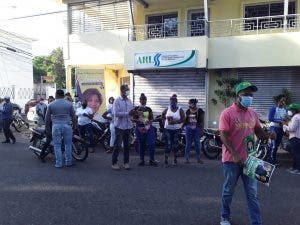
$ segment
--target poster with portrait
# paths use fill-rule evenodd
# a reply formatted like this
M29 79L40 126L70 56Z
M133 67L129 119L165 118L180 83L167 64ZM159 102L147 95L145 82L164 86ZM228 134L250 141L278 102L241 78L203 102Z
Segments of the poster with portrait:
M81 102L85 100L87 101L88 107L92 108L94 115L95 113L94 119L99 120L101 120L101 115L105 110L105 97L104 74L104 70L100 69L76 69L76 93L78 97Z
M245 166L243 170L243 173L248 176L259 181L260 182L268 186L269 186L271 178L275 168L275 166L267 162L257 158L253 156L249 156L245 164Z

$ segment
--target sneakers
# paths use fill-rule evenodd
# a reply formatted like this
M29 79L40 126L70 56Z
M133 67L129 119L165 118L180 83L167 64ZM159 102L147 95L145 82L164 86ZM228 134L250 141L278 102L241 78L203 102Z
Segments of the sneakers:
M292 172L290 171L296 170L292 167L289 168L285 170L288 172Z
M125 163L124 166L125 171L126 170L130 170L130 166L129 163Z
M199 164L204 164L204 162L202 160L198 159L197 162Z
M10 143L10 141L8 140L4 141L1 143Z
M290 172L290 173L300 175L300 170L296 169L291 171Z
M114 164L111 166L113 170L120 170L120 166L118 164Z
M173 165L176 166L177 164L177 157L175 156L174 158Z
M220 223L220 225L231 225L231 224L228 220L224 219L222 219Z
M137 165L140 166L145 166L145 161L143 160Z
M149 165L152 166L157 167L158 165L158 163L154 160L149 160Z

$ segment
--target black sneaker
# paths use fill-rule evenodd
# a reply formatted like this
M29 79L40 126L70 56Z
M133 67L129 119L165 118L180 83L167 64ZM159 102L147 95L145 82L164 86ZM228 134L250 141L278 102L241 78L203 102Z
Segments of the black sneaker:
M177 157L174 157L173 165L176 166L177 164Z
M139 166L145 166L145 161L141 161L138 165Z
M167 167L169 163L168 162L168 156L165 156L165 164Z
M15 144L16 143L16 139L13 139L12 142L12 144Z
M149 165L152 166L157 167L158 165L158 163L154 160L149 160Z
M8 140L4 141L1 143L10 143L10 141Z

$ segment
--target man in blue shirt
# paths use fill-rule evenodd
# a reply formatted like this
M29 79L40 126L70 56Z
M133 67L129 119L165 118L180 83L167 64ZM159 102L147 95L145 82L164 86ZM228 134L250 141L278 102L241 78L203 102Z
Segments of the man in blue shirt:
M277 151L277 150L282 140L282 138L284 134L282 126L282 123L285 118L287 114L287 109L286 111L285 105L286 99L284 95L281 94L276 97L276 105L272 107L269 111L270 130L275 132L277 136L275 140L272 140L271 153L269 154L268 161L273 164L277 164L277 157L276 159Z
M3 98L5 102L3 105L2 116L3 124L3 128L5 139L6 140L1 143L10 143L10 139L11 140L13 144L17 141L16 140L10 128L11 124L13 120L13 106L11 102L10 101L10 97L7 96Z

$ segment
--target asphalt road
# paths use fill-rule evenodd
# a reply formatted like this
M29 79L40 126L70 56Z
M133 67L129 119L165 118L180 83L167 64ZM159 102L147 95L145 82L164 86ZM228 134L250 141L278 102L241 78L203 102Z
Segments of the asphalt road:
M0 184L0 224L7 225L48 225L52 224L63 225L182 225L219 225L220 194L223 180L221 162L205 160L205 165L194 164L186 165L180 160L178 167L165 168L162 164L157 168L147 166L143 168L137 167L138 159L136 155L131 157L132 170L113 171L110 167L111 155L104 153L101 149L90 155L84 163L77 163L75 167L59 169L54 168L53 158L49 158L44 164L37 160L34 154L27 149L28 144L23 140L14 145L0 144L1 159ZM260 184L260 195L263 214L264 225L300 225L300 176L287 173L284 168L278 168L275 172L270 188ZM244 193L241 181L237 187L232 207L233 225L248 225L248 216ZM162 162L162 154L157 157Z

